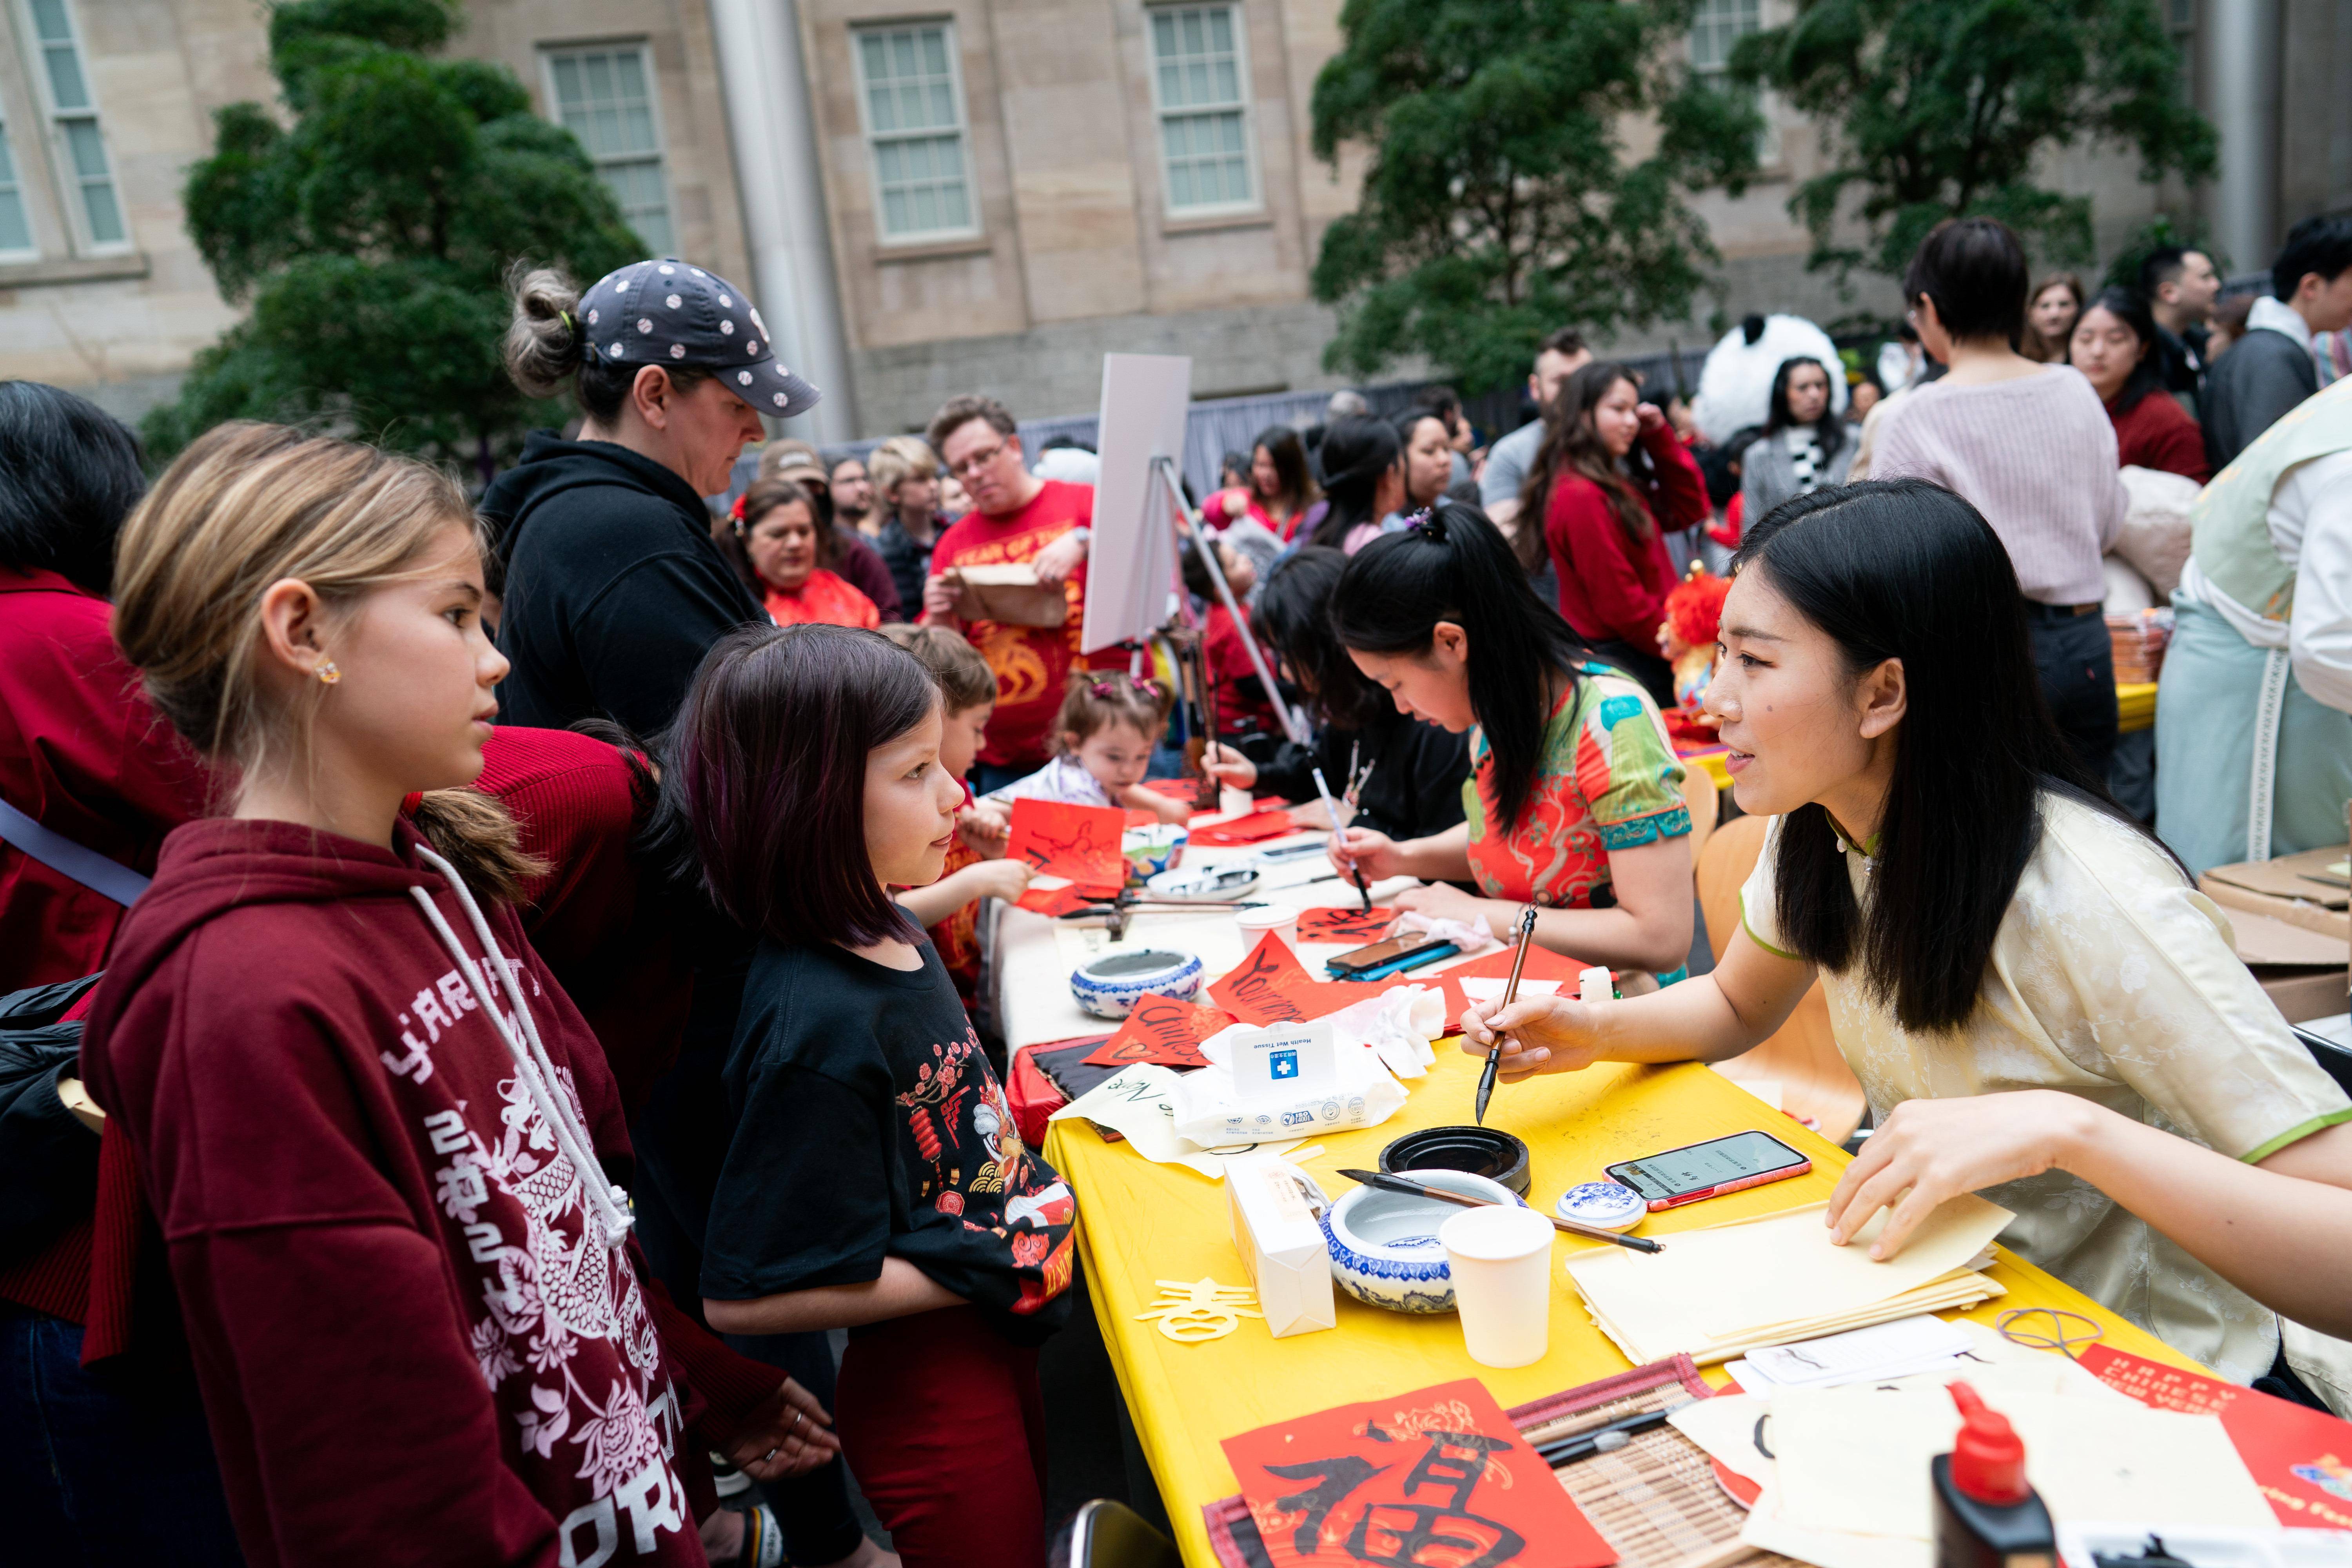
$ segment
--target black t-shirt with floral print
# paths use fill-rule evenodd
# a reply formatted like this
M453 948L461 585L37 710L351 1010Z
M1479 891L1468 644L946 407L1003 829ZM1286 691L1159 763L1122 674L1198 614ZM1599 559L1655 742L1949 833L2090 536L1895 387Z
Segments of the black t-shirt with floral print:
M928 942L919 971L898 971L831 945L789 947L762 941L751 962L723 1082L735 1124L706 1230L702 1287L707 1298L732 1300L879 1278L884 1256L899 1256L977 1308L1009 1340L1034 1345L1060 1327L1069 1310L1075 1203L1067 1184L1024 1142L949 975Z

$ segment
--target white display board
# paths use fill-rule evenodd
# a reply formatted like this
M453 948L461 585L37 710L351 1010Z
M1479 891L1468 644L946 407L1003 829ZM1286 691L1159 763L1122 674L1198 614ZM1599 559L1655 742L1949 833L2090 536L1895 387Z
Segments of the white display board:
M1109 353L1105 355L1098 430L1100 472L1095 496L1081 644L1085 652L1142 637L1164 625L1171 613L1176 561L1175 521L1164 484L1153 475L1155 458L1182 462L1190 399L1190 356Z

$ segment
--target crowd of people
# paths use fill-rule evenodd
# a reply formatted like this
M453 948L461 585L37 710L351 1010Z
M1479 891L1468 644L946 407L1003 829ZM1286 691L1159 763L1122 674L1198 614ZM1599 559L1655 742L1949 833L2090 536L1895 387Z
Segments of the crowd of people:
M1318 428L1264 431L1182 528L1179 665L1079 644L1093 512L1090 454L1027 451L1013 413L986 395L951 397L924 430L838 459L765 432L821 395L783 366L741 289L674 258L639 261L591 283L519 269L503 358L518 388L577 407L475 498L432 467L330 435L244 422L206 432L151 480L131 432L68 392L0 382L0 1487L16 1539L41 1562L1041 1564L1048 1552L1038 1350L1070 1316L1078 1199L1014 1121L986 987L986 911L1030 880L1007 853L1012 802L1038 796L1188 819L1196 806L1171 734L1192 734L1207 780L1303 804L1375 763L1330 859L1341 874L1418 879L1392 903L1507 937L1530 908L1539 945L1616 972L1622 1002L1483 1004L1459 1024L1509 1079L1610 1060L1724 1059L1770 1036L1818 976L1877 1127L1831 1204L1841 1239L1886 1206L1885 1253L1944 1195L1983 1189L2020 1213L2010 1247L2227 1375L2294 1392L2277 1320L2351 1331L2352 1102L2300 1047L2189 879L2214 863L2342 842L2352 784L2352 387L2333 367L2352 320L2352 223L2299 225L2234 329L2205 255L2158 251L2131 290L2031 276L2015 235L1972 218L1928 235L1907 274L1895 374L1807 353L1777 363L1759 417L1725 443L1566 326L1535 346L1527 422L1488 442L1442 388L1391 420L1344 393ZM2199 487L2158 701L2153 826L2109 792L2119 721L2105 600L2144 472ZM1774 819L1732 929L1696 977L1690 784L1668 715L1720 737L1739 810ZM1689 685L1669 603L1698 560L1730 573L1709 674ZM964 573L1023 567L1020 594L981 593ZM861 1528L851 1476L891 1544Z

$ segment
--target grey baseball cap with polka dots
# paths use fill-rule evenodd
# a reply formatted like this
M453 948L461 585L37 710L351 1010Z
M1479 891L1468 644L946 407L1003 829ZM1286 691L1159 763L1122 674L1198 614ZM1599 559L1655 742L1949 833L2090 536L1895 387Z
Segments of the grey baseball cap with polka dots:
M581 299L576 312L590 353L607 365L661 364L694 368L716 375L747 405L769 417L784 418L799 415L820 401L821 392L777 361L766 323L741 290L718 275L672 258L632 263L600 279Z

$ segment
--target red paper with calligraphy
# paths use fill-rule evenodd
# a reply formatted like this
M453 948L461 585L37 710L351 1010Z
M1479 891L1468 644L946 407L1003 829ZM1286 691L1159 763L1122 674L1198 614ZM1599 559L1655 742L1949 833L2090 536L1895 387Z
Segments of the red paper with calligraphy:
M1597 1568L1619 1560L1480 1382L1465 1379L1385 1399L1345 1405L1227 1438L1223 1443L1258 1532L1276 1568L1358 1564L1396 1568Z
M1097 807L1024 797L1013 802L1007 857L1026 861L1034 871L1066 878L1082 888L1114 893L1126 883L1127 867L1121 849L1126 814L1118 807Z
M1318 1019L1379 993L1379 988L1360 984L1316 982L1309 977L1292 951L1276 934L1268 931L1242 963L1208 988L1212 999L1241 1021L1255 1025Z
M1244 845L1295 833L1300 830L1286 810L1260 810L1247 816L1191 830L1189 842L1203 847L1225 847Z
M1024 890L1014 901L1020 908L1055 917L1097 903L1115 895L1103 894L1098 897L1090 896L1074 884L1047 889L1034 887Z
M2241 1386L2095 1344L2080 1352L2079 1363L2105 1383L2153 1407L2218 1415L2251 1475L2283 1526L2352 1530L2352 1426L2329 1415Z
M1087 1065L1120 1066L1141 1062L1155 1063L1181 1069L1197 1068L1208 1065L1199 1047L1202 1042L1236 1021L1234 1016L1222 1010L1150 993L1137 1002L1118 1031L1101 1047L1082 1059Z
M1353 907L1330 907L1302 910L1297 928L1297 937L1300 942L1370 943L1381 940L1399 912L1396 909L1377 906L1370 910Z

